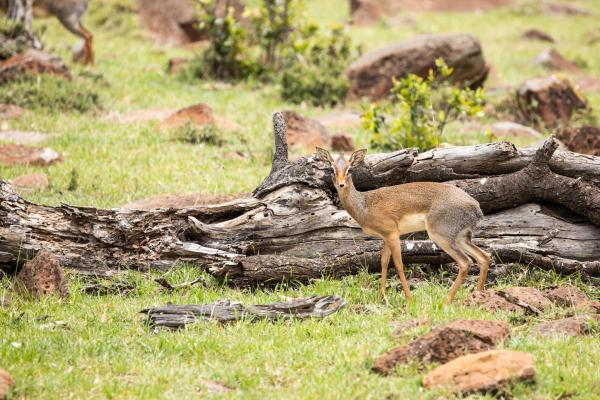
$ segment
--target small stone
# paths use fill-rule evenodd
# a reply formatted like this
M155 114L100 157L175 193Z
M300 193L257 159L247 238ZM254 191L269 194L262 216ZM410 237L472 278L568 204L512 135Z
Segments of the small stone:
M583 126L574 128L568 127L563 130L556 136L565 144L569 150L574 152L596 156L600 156L600 126Z
M562 71L579 71L578 66L573 62L567 59L563 56L555 49L548 49L541 52L534 60L534 65L539 65L543 67L551 70Z
M186 68L189 64L191 60L189 58L179 57L175 57L170 59L169 58L167 70L170 75L176 75L178 74Z
M334 134L331 139L331 146L333 151L340 152L353 152L355 149L353 142L352 137L344 134Z
M286 123L287 142L289 146L303 145L309 152L315 151L315 147L326 147L330 139L330 135L324 126L319 121L302 116L295 112L291 111L283 111L283 115Z
M0 399L4 399L8 394L11 389L14 385L14 382L11 376L8 372L1 368L0 369Z
M539 324L533 329L533 333L543 336L581 336L590 333L591 329L591 325L595 323L592 317L588 316L576 316L574 317L566 318L558 320L544 322Z
M62 161L62 156L55 151L48 147L44 148L34 147L24 145L12 144L0 145L0 164L9 166L12 165L33 165L46 166Z
M43 190L47 188L48 184L48 179L45 173L33 173L19 176L15 178L11 181L11 184L17 193L22 194L27 193L31 193Z
M464 305L484 309L491 311L497 311L520 312L523 310L518 306L512 303L500 296L495 292L491 290L487 290L485 291L476 291L471 294L470 297L465 300Z
M57 258L51 252L42 249L33 259L25 263L19 272L15 280L15 289L23 295L32 295L35 299L45 295L56 295L60 297L66 297L68 293L67 283Z
M576 287L572 286L564 286L552 289L543 292L545 296L557 305L561 307L576 307L581 304L588 301L587 296L580 290Z
M0 120L15 119L20 117L25 111L24 109L18 106L11 104L0 104Z
M576 308L580 311L593 314L600 314L600 301L587 301L579 304Z
M533 381L536 374L533 356L527 353L507 350L491 350L474 354L464 355L436 368L426 375L422 384L427 388L446 387L455 393L469 394L476 392L486 392L498 390L507 384L516 380Z
M161 129L173 129L181 127L188 123L190 123L197 127L203 127L209 125L214 125L221 129L231 131L240 129L240 125L221 117L215 116L211 107L203 103L200 103L181 109L172 114L162 121L160 125Z
M534 40L544 41L546 42L555 43L555 40L548 34L538 29L530 29L522 34L521 37L525 39Z
M537 289L529 287L513 287L502 290L506 293L524 303L532 306L542 311L547 308L551 307L552 303Z

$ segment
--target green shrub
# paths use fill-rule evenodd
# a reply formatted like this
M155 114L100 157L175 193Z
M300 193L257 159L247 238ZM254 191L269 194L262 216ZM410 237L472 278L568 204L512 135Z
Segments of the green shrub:
M68 111L85 112L101 108L100 96L86 80L80 79L66 80L63 78L43 74L34 76L24 76L17 80L11 81L2 85L2 90L0 90L0 103L11 103L29 109L48 109L64 111Z
M293 45L293 50L289 52L281 81L281 94L284 99L297 104L306 101L315 106L335 105L344 102L349 88L349 82L344 72L353 57L358 53L358 49L352 46L351 40L344 30L342 26L336 26L327 32L323 32L317 25L309 25L295 41Z
M283 98L294 103L301 103L305 101L317 106L337 104L344 101L349 85L344 71L357 51L341 25L326 31L315 24L307 22L301 0L261 0L257 7L247 9L246 15L250 23L249 27L245 28L236 20L233 8L227 8L223 16L219 16L216 0L197 0L199 11L199 28L208 34L210 42L209 47L200 55L193 60L180 76L185 80L201 78L213 78L227 80L238 80L251 78L263 81L271 81L278 79L281 84L281 93Z
M400 80L394 79L391 94L391 101L383 104L372 104L365 108L362 119L363 125L371 134L370 140L372 147L382 150L389 151L409 147L414 147L420 150L426 150L438 146L446 124L451 121L463 116L481 116L484 103L483 91L481 89L457 88L449 85L447 77L453 73L452 69L446 66L443 60L437 60L438 77L431 70L427 79L411 74Z
M210 39L208 48L192 62L185 74L198 78L215 78L225 80L237 80L246 78L251 75L256 74L258 66L249 55L249 48L246 38L246 32L235 17L233 8L226 5L225 16L219 16L217 10L217 0L198 0L199 16L198 28L208 34Z

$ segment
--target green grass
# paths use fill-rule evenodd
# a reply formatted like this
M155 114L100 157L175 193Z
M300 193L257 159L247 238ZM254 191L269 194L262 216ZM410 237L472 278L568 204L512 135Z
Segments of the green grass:
M399 338L392 337L393 324L413 318L429 318L433 326L463 318L514 320L513 336L499 347L531 352L536 360L537 380L535 385L518 384L508 389L515 398L559 399L561 395L576 399L600 399L600 371L594 367L600 355L597 337L558 339L544 339L528 336L529 329L537 320L524 321L504 313L494 314L461 306L461 301L472 288L460 290L458 300L452 306L442 306L442 300L448 289L447 276L438 276L424 282L414 291L414 301L408 310L401 293L388 288L389 306L382 305L377 298L377 276L364 273L338 281L323 278L310 284L272 290L241 291L227 288L209 279L208 288L195 287L172 293L165 292L146 275L131 272L122 279L135 285L136 289L126 297L118 295L98 296L80 294L79 289L86 283L76 278L70 281L71 297L67 300L49 298L35 303L15 298L11 307L0 312L0 359L3 367L11 372L17 384L12 397L53 399L72 398L193 398L209 396L203 382L217 382L232 389L224 398L264 399L295 398L310 399L415 398L434 399L447 395L442 391L426 391L420 384L423 374L414 366L399 367L391 376L382 377L370 372L373 359L388 349L407 342L430 328L420 327ZM222 299L238 300L247 304L280 301L289 297L335 293L348 301L346 308L326 318L301 321L252 322L246 321L225 325L212 322L198 323L178 332L164 331L153 333L145 326L141 308L168 303L207 303ZM501 288L516 279L543 286L558 283L557 278L537 271L533 276L514 276L496 285ZM179 282L194 278L197 272L190 267L170 273L169 280ZM538 319L551 318L562 311L552 308ZM65 321L66 327L45 327L53 321ZM591 291L589 295L597 297L600 293ZM6 278L1 284L8 286Z
M600 398L599 346L597 337L566 339L538 339L527 335L535 320L522 325L518 318L465 308L459 305L470 289L463 288L455 304L444 308L441 303L450 285L438 276L414 289L414 303L408 311L401 295L390 290L390 306L383 306L377 299L377 276L364 274L339 281L326 278L298 288L281 287L276 290L241 291L225 288L214 282L207 288L194 288L174 293L161 292L148 276L131 273L125 278L138 286L134 293L126 297L81 295L78 290L84 283L74 277L70 283L72 295L68 300L46 299L39 302L26 302L16 299L11 307L0 310L0 367L8 369L17 382L12 398L206 398L203 381L216 381L234 389L223 396L229 398L300 398L304 399L389 398L446 398L444 392L426 391L419 385L423 374L412 367L401 368L389 377L380 377L369 372L372 360L384 351L428 330L423 326L406 337L395 338L391 335L393 323L427 316L434 325L460 318L515 320L514 336L500 347L533 352L538 374L536 386L518 385L509 391L519 399ZM193 50L155 48L138 28L135 15L127 13L114 14L115 5L132 6L133 2L93 1L87 20L95 36L97 67L92 71L70 64L76 80L92 86L100 94L102 109L83 113L41 107L29 110L22 119L9 122L10 128L46 131L55 136L46 144L65 155L65 162L48 167L0 167L0 178L9 180L23 173L43 171L49 176L50 188L27 197L32 201L50 204L66 203L111 208L149 195L182 192L216 194L252 191L269 171L272 151L271 112L289 108L312 117L331 111L307 106L295 106L280 99L277 86L242 83L225 88L209 82L186 83L165 73L168 58L175 56L192 56ZM522 16L506 8L483 14L414 14L415 27L390 20L370 27L351 27L350 33L367 51L423 32L470 32L480 37L486 58L498 72L488 86L516 85L524 79L547 73L531 64L533 59L547 44L518 40L522 30L538 27L557 38L556 48L567 57L586 60L586 73L600 77L600 44L587 44L587 33L597 31L597 17ZM270 302L313 293L338 295L348 300L348 308L323 320L251 323L246 321L224 326L213 323L197 324L184 331L149 333L138 310L167 303L203 303L225 298L251 303ZM181 142L160 131L155 122L122 125L105 119L107 112L124 112L146 108L178 108L199 102L207 103L219 114L241 125L241 132L225 133L222 147ZM53 19L35 20L36 27L46 26L44 40L48 49L70 60L70 49L76 40ZM308 1L308 12L325 23L346 21L348 14L348 1ZM460 144L482 143L488 139L479 131L458 123L450 125L445 141ZM497 285L524 284L549 285L560 278L538 271L531 276L516 275ZM365 131L353 130L357 148L369 145ZM182 281L194 275L192 268L174 272L173 280ZM600 94L588 95L595 116L599 116ZM241 151L248 156L243 161L223 158L228 151ZM600 0L576 2L600 14ZM66 321L68 328L46 329L43 324L58 320ZM595 299L600 294L576 282ZM359 110L361 104L349 103L344 108ZM3 278L0 298L10 283ZM360 313L359 304L375 312ZM303 149L293 149L293 156L305 154ZM551 310L542 318L550 318L558 310Z

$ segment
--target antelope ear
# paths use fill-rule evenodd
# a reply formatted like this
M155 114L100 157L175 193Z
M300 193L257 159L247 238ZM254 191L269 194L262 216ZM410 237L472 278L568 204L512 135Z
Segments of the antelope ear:
M330 154L327 150L317 147L316 146L316 150L317 158L322 161L333 165L334 161Z
M349 162L351 167L356 167L363 163L367 152L367 149L361 149L356 151L351 155L350 160Z

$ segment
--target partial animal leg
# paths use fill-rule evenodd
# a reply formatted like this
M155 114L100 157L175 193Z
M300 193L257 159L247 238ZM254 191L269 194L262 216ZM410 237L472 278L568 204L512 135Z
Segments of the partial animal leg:
M477 285L477 290L480 291L484 290L484 286L487 278L491 256L472 243L471 239L471 235L472 234L468 233L464 240L460 241L459 244L462 250L467 254L472 257L476 260L480 270L480 273Z
M391 250L392 255L395 267L400 279L407 302L410 302L411 297L410 290L409 286L404 273L404 269L402 260L401 255L401 245L399 237L395 237L387 240L389 246Z
M385 295L387 278L387 273L391 252L391 250L385 242L381 251L381 278L380 289L379 294L380 292L380 298L385 299Z
M95 61L95 57L92 45L93 43L93 37L92 33L82 26L79 20L82 16L77 14L73 13L63 18L59 18L59 20L64 27L72 33L84 40L84 53L83 64L89 64L94 65Z
M459 272L456 279L451 288L446 300L446 303L451 303L467 274L470 266L470 261L468 257L459 247L456 241L456 238L448 238L428 229L429 237L457 262L459 268Z

